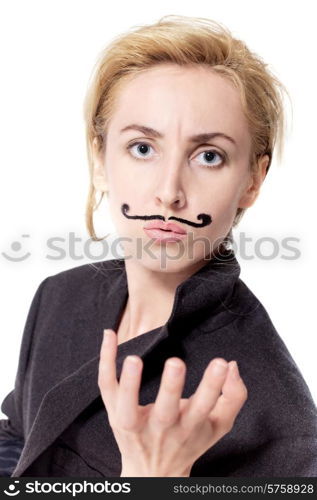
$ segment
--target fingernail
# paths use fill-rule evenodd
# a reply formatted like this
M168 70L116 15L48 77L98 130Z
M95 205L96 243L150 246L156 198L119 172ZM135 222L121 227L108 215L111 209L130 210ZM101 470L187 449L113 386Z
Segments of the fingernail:
M167 362L167 367L166 365L168 375L174 377L174 376L178 376L181 372L182 370L182 366L178 363L172 362L174 361L171 361Z
M217 360L214 364L212 370L214 375L215 374L216 376L220 376L222 375L226 372L228 364L224 361L220 360Z
M138 373L139 369L139 362L137 357L132 355L126 357L126 363L125 361L126 368L129 373L129 374L134 375Z
M238 380L240 377L238 366L236 362L237 361L232 361L229 367L231 377L235 380Z
M104 332L103 341L106 345L110 342L111 336L111 330L109 329L104 329Z

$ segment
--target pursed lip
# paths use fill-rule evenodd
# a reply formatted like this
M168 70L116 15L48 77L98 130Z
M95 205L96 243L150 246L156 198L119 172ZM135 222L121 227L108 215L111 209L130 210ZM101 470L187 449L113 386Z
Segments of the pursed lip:
M168 222L168 223L161 221L157 220L159 221L151 221L145 224L144 229L161 229L167 231L169 231L180 234L186 234L186 231L180 226L174 223Z

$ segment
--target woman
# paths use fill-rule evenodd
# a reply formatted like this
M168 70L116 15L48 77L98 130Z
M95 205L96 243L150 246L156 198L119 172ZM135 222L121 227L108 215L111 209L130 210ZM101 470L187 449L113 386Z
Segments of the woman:
M222 27L208 20L167 16L154 25L141 27L116 39L100 56L85 102L85 115L91 182L87 206L87 227L94 240L93 212L97 208L96 193L108 193L109 207L120 238L125 258L81 266L44 279L34 297L24 331L15 388L3 401L2 410L9 418L1 421L2 448L7 454L11 443L22 452L14 467L4 467L4 473L14 476L104 477L111 476L315 476L317 469L317 415L308 387L261 303L239 278L240 267L230 246L231 230L258 195L270 165L274 148L281 148L283 132L282 86L260 59Z

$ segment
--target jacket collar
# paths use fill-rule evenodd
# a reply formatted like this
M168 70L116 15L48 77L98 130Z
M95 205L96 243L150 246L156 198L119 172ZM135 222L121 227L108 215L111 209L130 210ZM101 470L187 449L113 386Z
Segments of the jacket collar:
M128 297L127 276L123 259L113 259L109 261L104 261L93 265L100 284L95 316L100 336L95 356L54 386L45 394L16 468L13 477L19 477L32 463L72 422L87 406L100 396L98 384L99 355L104 327L116 330L122 313ZM185 280L177 287L171 314L165 325L118 345L116 365L118 378L119 377L124 359L131 351L143 358L149 353L163 340L170 336L184 334L183 329L191 329L197 320L201 321L205 316L209 317L226 308L230 301L240 273L240 266L232 251L227 251L221 258L210 260L194 274Z
M191 324L195 324L199 316L199 320L205 315L215 314L215 313L229 304L231 300L235 285L239 277L241 269L233 251L228 250L223 252L221 256L210 260L206 260L206 264L195 273L178 285L175 292L174 302L171 314L167 322L162 328L167 330L169 335L173 334L179 326ZM112 279L112 283L110 287L107 281L104 285L109 287L109 292L107 298L107 303L110 309L107 320L109 325L104 328L110 328L116 331L119 325L120 318L128 298L128 292L127 275L124 262L124 259L115 259L111 261L110 269L107 265L103 271L110 273Z

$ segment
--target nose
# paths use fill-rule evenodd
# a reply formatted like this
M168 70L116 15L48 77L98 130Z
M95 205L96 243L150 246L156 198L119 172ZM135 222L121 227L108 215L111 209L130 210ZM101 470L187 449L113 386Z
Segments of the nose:
M186 202L186 198L183 179L182 172L183 164L175 168L175 166L171 167L165 164L165 169L162 169L161 174L156 189L155 195L155 199L157 206L163 205L166 208L182 208Z

